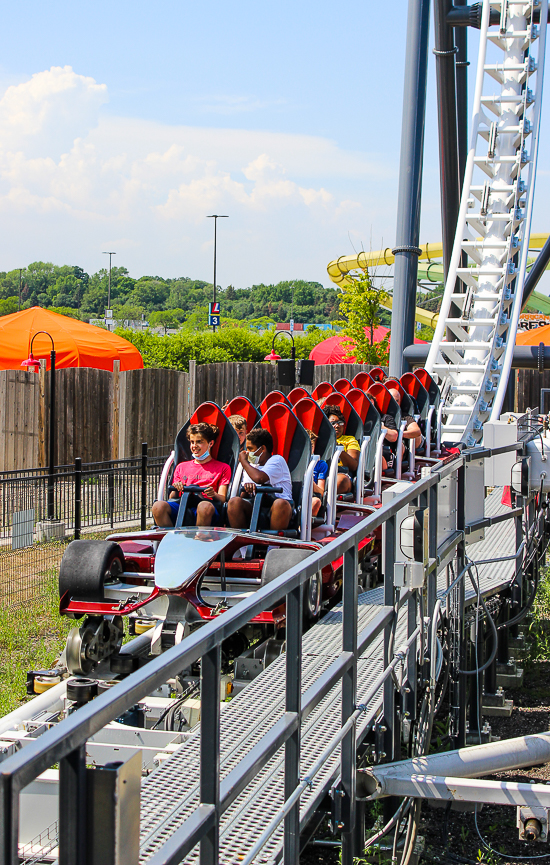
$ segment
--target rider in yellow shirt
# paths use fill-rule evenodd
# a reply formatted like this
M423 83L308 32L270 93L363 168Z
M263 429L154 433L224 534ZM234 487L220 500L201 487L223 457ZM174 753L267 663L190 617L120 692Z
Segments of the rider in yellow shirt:
M337 494L349 493L352 489L352 480L349 473L354 473L357 469L360 452L360 446L357 440L354 436L344 435L345 423L344 417L340 409L336 406L329 405L325 407L324 411L334 429L336 434L337 444L344 448L340 455L339 466L343 470L338 472L337 483Z

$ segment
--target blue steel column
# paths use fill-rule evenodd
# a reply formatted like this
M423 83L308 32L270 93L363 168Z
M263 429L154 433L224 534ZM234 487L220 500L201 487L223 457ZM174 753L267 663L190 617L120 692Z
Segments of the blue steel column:
M460 203L459 162L457 128L457 103L455 73L455 56L458 50L455 45L453 28L447 23L447 13L452 7L452 0L434 0L435 44L434 52L436 59L437 102L439 145L441 213L444 273L446 278L448 272L456 230Z
M409 0L402 129L397 224L396 234L395 261L390 359L389 367L390 375L399 377L406 368L403 352L405 347L413 343L414 333L414 316L418 265L421 192L427 73L430 0Z

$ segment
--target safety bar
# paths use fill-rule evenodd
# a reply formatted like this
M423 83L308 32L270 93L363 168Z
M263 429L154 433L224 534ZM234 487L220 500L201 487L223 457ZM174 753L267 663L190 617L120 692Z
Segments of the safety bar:
M328 480L326 518L326 524L322 527L333 532L335 526L336 516L337 486L337 481L339 457L344 448L340 444L336 449L331 461Z
M157 494L157 500L164 500L166 493L166 488L168 476L172 465L175 459L175 451L172 451L166 461L161 474Z
M437 455L440 455L441 451L441 438L442 418L444 407L444 402L442 401L439 406L438 410L437 419L437 434L436 438L437 448Z
M431 457L431 450L432 428L432 421L433 415L435 411L435 405L430 405L429 410L427 416L425 427L426 443L426 457L429 458Z
M401 481L402 477L402 468L403 446L403 438L406 427L406 422L401 420L396 447L396 479Z
M356 475L356 493L355 500L358 505L362 503L363 494L365 483L366 461L367 451L369 447L370 440L370 436L364 436L362 439L360 453Z
M319 455L312 454L304 476L302 495L300 536L301 540L311 540L312 522L313 486L313 475L315 466L319 459Z
M383 464L383 450L386 433L386 429L381 430L377 445L375 465L375 472L374 495L379 497L381 493L381 487Z

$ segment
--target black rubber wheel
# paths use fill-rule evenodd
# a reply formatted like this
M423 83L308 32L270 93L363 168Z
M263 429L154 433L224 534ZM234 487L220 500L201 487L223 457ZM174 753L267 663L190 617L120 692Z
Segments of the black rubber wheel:
M119 683L118 680L98 680L98 695L105 692L111 688L115 685Z
M67 698L72 701L82 705L90 701L98 695L98 684L97 680L82 678L68 680L67 685Z
M72 598L90 601L102 601L104 596L103 591L104 583L111 578L115 578L124 572L124 555L120 546L112 541L88 540L77 540L71 542L64 553L60 567L59 578L59 591L60 599L67 591Z
M114 674L125 676L131 674L137 667L138 659L129 654L113 654L110 659L110 671Z
M321 572L316 572L303 587L303 617L305 622L309 622L314 621L318 618L320 609L322 592L322 585Z
M311 550L283 548L271 550L266 555L262 572L261 581L263 587L300 562L312 555ZM303 587L303 615L304 621L308 622L317 618L320 606L322 587L319 574L314 574Z

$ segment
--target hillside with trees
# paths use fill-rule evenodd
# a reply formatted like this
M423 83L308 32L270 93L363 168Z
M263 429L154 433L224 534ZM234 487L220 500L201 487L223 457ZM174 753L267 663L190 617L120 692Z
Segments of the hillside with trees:
M20 271L0 272L0 315L17 312L20 281L22 309L37 305L83 319L103 317L108 298L108 271L105 267L91 276L78 266L58 266L48 262L35 262ZM186 324L194 329L206 324L207 304L212 298L212 283L185 277L167 279L157 275L132 278L125 267L118 266L111 270L111 305L114 317L119 320L138 320L145 316L153 325L171 327ZM295 280L268 285L260 284L246 288L218 287L218 298L222 304L222 315L225 320L240 322L266 318L279 322L294 321L308 323L329 323L338 318L338 291L334 288L325 288L318 282Z

